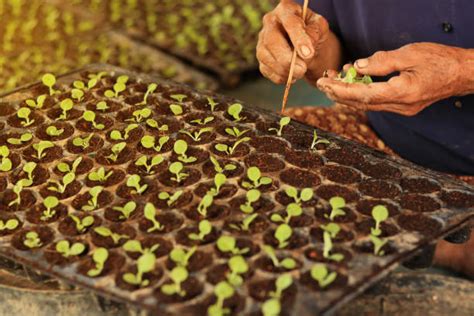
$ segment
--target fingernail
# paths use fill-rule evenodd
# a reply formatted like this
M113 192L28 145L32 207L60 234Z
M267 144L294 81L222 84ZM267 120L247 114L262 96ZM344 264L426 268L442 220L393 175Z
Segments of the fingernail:
M308 46L304 45L303 44L300 48L301 55L304 57L309 57L311 54L311 50Z
M355 62L355 63L358 68L363 68L367 67L369 63L368 60L369 59L360 59Z

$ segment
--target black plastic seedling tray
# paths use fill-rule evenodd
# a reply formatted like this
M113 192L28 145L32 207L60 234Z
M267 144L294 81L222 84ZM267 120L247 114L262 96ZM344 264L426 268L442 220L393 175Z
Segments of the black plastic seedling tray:
M446 235L466 226L474 216L474 189L464 183L328 133L317 130L319 138L329 140L310 149L313 141L313 128L293 121L282 129L282 137L268 129L277 128L280 116L245 104L238 123L228 113L228 108L239 101L222 96L195 91L188 87L106 65L93 65L60 77L53 88L59 93L47 97L42 109L30 108L30 126L22 127L19 109L29 107L25 101L50 92L42 83L26 86L0 98L0 146L8 146L11 170L0 173L0 218L3 224L15 219L18 226L1 230L1 254L70 283L92 289L98 294L142 307L161 315L203 315L215 301L214 286L229 277L227 265L230 255L218 249L215 242L222 236L234 236L238 249L249 248L243 255L249 270L242 274L243 284L235 287L235 293L222 304L230 313L258 315L264 302L270 299L276 279L283 274L292 276L293 283L279 295L283 315L310 315L331 313L380 279L399 264ZM314 196L301 204L303 213L288 220L293 232L286 246L275 239L274 232L281 224L270 220L275 213L285 216L286 205L292 201L284 191L290 187L313 189ZM245 202L247 171L250 167L258 167L264 176L272 179L272 183L260 186L261 198L253 206L253 214L258 214L247 230L235 228L246 215L239 208ZM149 282L139 287L124 281L123 273L136 273L137 253L124 251L123 243L138 239L144 247L159 246L155 251L155 268L142 276ZM329 200L336 196L346 199L345 215L333 218L341 230L333 240L333 252L345 255L339 263L324 257L321 224L328 224ZM186 292L183 296L162 294L162 286L170 283L170 271L176 266L170 258L170 250L181 248L188 250L195 246L196 250L186 267L190 274L182 285ZM58 105L70 96L72 83L100 72L106 72L97 85L85 92L84 99L75 103L64 120L56 120L63 112ZM382 256L374 255L370 240L371 210L374 205L386 205L390 216L381 226L382 237L388 240ZM212 155L222 167L232 163L236 168L224 171L227 179L216 195L205 217L197 212L198 204L213 185L215 170L210 160ZM179 139L190 145L186 154L198 160L184 164L187 177L179 183L172 179L168 166L179 159L172 146ZM70 166L79 156L82 160L75 171L76 177L62 194L49 190L65 175L57 167L63 161ZM114 172L102 185L103 189L91 211L83 208L92 200L91 189L98 184L88 176L101 167ZM33 183L22 190L20 204L8 205L15 200L14 184L28 175L22 170L27 161L37 162ZM323 289L310 276L310 268L321 263L337 274L336 280ZM138 120L137 126L124 141L125 145L113 162L111 147L121 142L110 139L111 131L116 130L123 134L131 119ZM215 149L217 144L233 145L236 139L225 131L236 126L249 139L239 144L230 156ZM106 248L109 256L99 276L90 278L87 274L95 265L92 256L99 247ZM279 260L291 257L297 264L292 268L276 268L263 249L264 244L273 246ZM81 253L66 257L55 249L61 239L86 246ZM44 198L53 195L60 199L56 214L42 221ZM162 164L150 168L149 173L134 163L143 156L150 157L162 155ZM144 147L141 142L146 135L156 137L170 136L160 150ZM144 212L147 201L155 205L157 220L164 226L160 229L149 231L153 225ZM197 226L205 219L210 221L213 230L199 241L190 239L189 234L199 232ZM133 114L136 110L151 109L148 119L153 118L159 126L167 125L168 129L157 130ZM110 97L104 97L105 91L112 89L122 75L127 75L126 89ZM132 174L138 174L140 182L149 186L139 194L126 184ZM127 219L112 209L134 200L137 206ZM171 206L157 198L160 192L174 193L179 190L184 192ZM54 147L46 149L41 159L34 158L39 141L51 141ZM95 221L79 230L72 219L73 215L81 219L91 215ZM196 141L180 131L193 132L204 127L213 128ZM122 236L115 241L96 232L100 226ZM73 144L77 137L85 138L91 135L89 146L82 149ZM150 83L158 84L144 105L140 104ZM82 118L86 110L94 112L97 127ZM46 131L52 125L64 133L51 137ZM19 144L8 140L21 138L26 132L33 135ZM172 114L172 104L181 106L182 114ZM101 100L110 107L104 111L96 108ZM196 118L207 122L199 127ZM30 232L37 232L37 241Z

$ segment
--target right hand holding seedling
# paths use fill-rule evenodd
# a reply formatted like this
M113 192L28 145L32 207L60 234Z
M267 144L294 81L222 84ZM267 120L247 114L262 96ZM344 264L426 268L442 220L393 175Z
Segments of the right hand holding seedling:
M314 66L313 61L318 54L319 49L329 36L329 29L328 22L323 17L308 9L305 24L302 17L302 6L298 5L292 0L282 0L278 6L272 11L264 16L263 21L263 28L260 33L257 48L257 58L260 63L260 70L263 75L275 83L280 84L285 83L288 77L294 47L296 48L298 55L293 76L295 80L303 78L308 70Z

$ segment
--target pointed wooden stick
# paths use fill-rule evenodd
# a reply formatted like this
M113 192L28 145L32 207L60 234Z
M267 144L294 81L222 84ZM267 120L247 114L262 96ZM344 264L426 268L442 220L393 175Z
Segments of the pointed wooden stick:
M288 98L293 79L295 64L296 64L297 52L296 48L295 46L293 53L291 62L290 67L289 74L284 93L281 110L281 114L283 114L286 108ZM306 16L309 3L309 0L304 0L303 11L302 13L303 23L305 23Z

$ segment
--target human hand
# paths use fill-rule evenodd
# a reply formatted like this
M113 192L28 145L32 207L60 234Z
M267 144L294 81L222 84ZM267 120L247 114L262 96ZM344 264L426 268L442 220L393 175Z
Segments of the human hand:
M441 266L457 271L466 275L474 280L474 230L469 241L463 244L452 244L448 242L444 241L440 241L437 246L434 259L434 264Z
M467 82L463 64L466 53L464 49L431 43L414 43L393 51L380 51L366 59L359 59L353 65L360 75L385 76L396 72L400 75L391 78L386 82L378 82L366 85L358 83L352 84L335 80L335 72L330 70L328 78L322 78L317 81L318 88L327 94L329 98L338 103L370 111L387 111L409 116L415 115L430 105L440 100L453 96L465 95L469 93L472 88L472 84Z
M329 34L329 29L328 22L321 16L308 9L305 21L303 21L302 14L302 7L291 0L282 0L278 6L272 11L266 14L263 19L263 28L259 35L259 39L257 47L257 58L260 63L260 70L263 75L275 83L280 84L285 83L288 77L293 51L293 47L296 47L298 54L293 77L295 81L304 77L310 67L313 67L314 63L312 62L317 55L321 46L326 40Z

